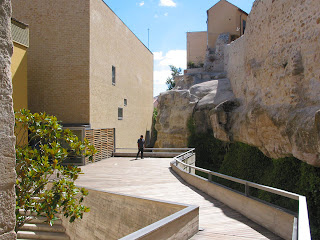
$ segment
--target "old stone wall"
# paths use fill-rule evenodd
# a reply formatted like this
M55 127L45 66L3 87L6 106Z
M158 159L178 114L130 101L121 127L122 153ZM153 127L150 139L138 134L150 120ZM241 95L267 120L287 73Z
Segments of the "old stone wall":
M16 239L16 235L14 231L15 223L15 193L14 189L15 177L15 151L14 147L15 143L14 130L14 119L12 97L12 84L10 67L13 48L11 36L11 0L0 0L0 64L1 68L0 75L0 84L1 88L0 91L0 239L3 240Z
M226 47L226 68L235 97L239 100L241 106L232 112L230 122L231 128L228 133L233 140L247 143L256 146L267 155L274 158L293 156L316 166L320 166L319 151L319 135L320 83L320 5L318 0L286 0L282 1L264 0L256 0L249 16L245 35ZM217 124L213 124L214 131L218 128Z

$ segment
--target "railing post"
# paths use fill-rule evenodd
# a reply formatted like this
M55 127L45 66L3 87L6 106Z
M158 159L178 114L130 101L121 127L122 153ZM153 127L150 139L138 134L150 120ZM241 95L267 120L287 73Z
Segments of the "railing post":
M208 181L211 182L212 182L212 176L209 172L208 174Z
M292 240L298 240L298 220L295 216L294 218L293 229L292 236Z
M250 191L249 186L246 181L245 186L245 194L248 198L250 195Z
M191 173L191 167L189 165L189 173Z

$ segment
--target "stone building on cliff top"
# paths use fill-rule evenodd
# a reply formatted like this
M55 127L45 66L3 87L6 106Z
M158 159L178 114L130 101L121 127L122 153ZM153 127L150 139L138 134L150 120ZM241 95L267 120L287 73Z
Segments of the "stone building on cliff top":
M12 7L13 17L29 24L30 30L30 45L28 51L28 101L29 109L33 112L46 112L55 116L62 121L63 125L74 130L81 137L85 136L90 139L105 139L97 142L102 158L110 155L114 148L136 147L137 138L142 134L150 133L153 108L153 54L102 0L63 0L59 1L43 0L39 1L33 0L12 0ZM107 147L108 151L103 152Z
M207 31L197 32L187 32L187 63L193 63L197 65L204 63L207 48L214 49L216 41L221 33L229 33L231 36L231 41L243 35L245 31L248 13L247 13L236 6L232 4L225 0L221 0L210 8L207 12Z

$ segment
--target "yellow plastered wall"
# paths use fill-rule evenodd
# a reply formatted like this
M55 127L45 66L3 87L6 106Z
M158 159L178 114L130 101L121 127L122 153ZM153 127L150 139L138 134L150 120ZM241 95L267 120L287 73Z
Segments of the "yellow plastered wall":
M28 109L28 103L27 80L27 47L26 47L15 42L13 42L13 54L11 60L11 71L12 75L13 93L13 105L15 112L23 108ZM15 130L16 140L18 144L22 145L27 143L27 131L22 129L17 126Z
M207 45L207 33L208 32L205 31L201 32L187 32L187 63L192 62L196 64L197 65L199 65L199 63L204 63L206 53Z
M232 35L236 35L238 36L242 35L243 31L243 20L247 21L247 14L246 14L238 8L225 0L221 0L211 8L207 11L208 19L207 25L208 37L208 48L214 48L216 40L219 34L228 32Z
M13 45L14 46L13 50L13 54L11 60L11 68L13 87L13 96L14 110L17 111L20 109L24 108L28 109L28 105L27 82L27 47L26 47L14 42Z
M95 129L104 128L115 128L116 148L122 148L126 147L137 148L137 139L141 135L145 135L147 131L151 131L153 107L153 55L102 0L90 0L90 107L90 119L91 127ZM116 70L116 81L115 85L112 84L112 65ZM123 108L123 119L118 121L118 107ZM124 99L127 99L127 106L124 105Z

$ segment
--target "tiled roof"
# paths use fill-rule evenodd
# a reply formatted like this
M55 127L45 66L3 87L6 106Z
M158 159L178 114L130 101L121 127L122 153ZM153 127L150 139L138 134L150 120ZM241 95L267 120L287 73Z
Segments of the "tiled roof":
M29 29L28 25L17 20L13 18L11 20L11 25L12 37L13 41L26 47L29 47Z

